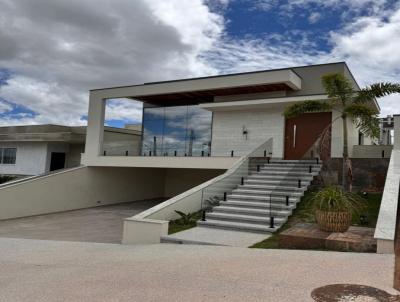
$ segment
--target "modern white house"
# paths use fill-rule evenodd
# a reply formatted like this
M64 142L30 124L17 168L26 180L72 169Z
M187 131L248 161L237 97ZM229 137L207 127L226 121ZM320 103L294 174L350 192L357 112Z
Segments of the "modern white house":
M82 126L73 127L57 125L28 125L26 126L20 126L0 127L0 175L10 175L19 177L43 174L48 172L66 168L70 168L79 166L81 161L81 155L84 151L86 134L86 127ZM105 139L104 150L109 154L124 154L138 155L140 150L141 134L140 130L125 129L121 128L105 127Z
M178 217L175 211L194 212L207 208L211 198L216 197L221 201L198 224L202 227L238 229L253 232L272 233L283 224L313 180L322 170L322 162L340 166L342 158L342 123L336 122L338 111L305 114L293 119L284 119L283 112L287 105L306 100L328 100L320 78L327 73L341 73L350 80L356 90L360 88L345 62L334 63L172 81L148 83L137 85L90 90L88 121L85 150L81 160L82 166L23 182L19 182L0 188L1 205L0 219L4 219L115 203L158 198L166 198L164 202L124 221L123 243L157 243L167 234L169 221ZM143 102L142 136L139 153L117 154L107 151L107 130L104 126L106 101L119 98ZM347 120L350 154L366 164L368 168L387 160L391 152L382 152L382 146L375 146L366 138L360 139L360 134L351 120ZM333 183L340 181L341 170L332 168L329 175ZM379 112L379 106L374 100L369 104ZM360 143L369 148L367 159ZM360 177L364 182L369 177Z

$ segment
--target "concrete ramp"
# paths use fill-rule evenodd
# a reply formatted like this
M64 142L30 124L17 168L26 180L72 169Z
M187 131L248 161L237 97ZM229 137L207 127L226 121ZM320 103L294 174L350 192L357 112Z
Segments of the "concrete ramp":
M5 184L0 187L0 220L65 211L118 203L158 198L163 196L163 186L159 186L157 180L150 169L136 168L122 168L92 167L82 166L75 168L67 169L62 171L36 177L31 177Z

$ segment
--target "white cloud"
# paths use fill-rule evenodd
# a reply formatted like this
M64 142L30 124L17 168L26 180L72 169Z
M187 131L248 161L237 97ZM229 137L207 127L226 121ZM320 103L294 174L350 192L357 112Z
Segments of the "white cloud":
M311 24L315 24L316 23L320 20L322 16L321 13L317 12L313 12L309 15L308 20Z
M87 114L88 91L93 88L134 84L150 81L204 75L218 72L198 57L200 53L210 48L223 32L223 19L220 15L210 12L207 6L200 0L183 1L173 0L162 2L155 0L96 0L71 0L67 1L55 0L0 0L0 68L7 68L14 74L6 86L1 87L0 96L14 103L21 104L39 114L34 119L37 123L54 122L69 124L82 124L81 116Z
M397 54L400 47L400 8L395 11L386 17L364 17L347 26L344 31L337 33L332 33L332 41L334 47L331 53L333 57L346 59L355 76L359 81L362 86L370 84L377 81L382 82L400 82L400 58ZM399 105L400 95L394 95L380 99L382 111L382 115L400 113L400 109Z
M2 101L0 101L0 114L1 114L11 111L13 109L12 105L6 102Z
M125 122L125 124L132 123L141 123L142 111L143 106L141 102L129 100L130 99L109 99L106 103L106 107L105 116L106 120L119 120Z
M325 0L292 0L284 9L289 11L295 7L311 8L317 4L328 9L345 5L353 14L368 6L369 17L355 17L343 30L327 35L333 49L328 52L317 51L313 40L308 37L307 32L294 32L255 39L232 40L226 36L224 19L221 12L211 12L206 2L226 9L230 0L171 0L167 1L149 0L99 0L95 2L88 0L17 0L0 0L0 68L10 69L14 74L6 86L0 87L0 97L26 107L38 114L34 116L12 116L0 119L0 124L47 123L82 124L82 116L87 114L88 90L94 88L126 85L146 82L232 72L247 71L346 60L362 85L378 81L399 81L400 58L397 54L400 44L400 8L391 12L385 11L384 0ZM141 111L134 103L129 105L120 102L108 107L107 118L128 121L140 119ZM382 101L383 114L400 111L395 107L397 95ZM281 3L274 0L258 0L253 3L266 10ZM316 21L319 17L310 9L308 13L310 20ZM0 111L8 109L0 106Z

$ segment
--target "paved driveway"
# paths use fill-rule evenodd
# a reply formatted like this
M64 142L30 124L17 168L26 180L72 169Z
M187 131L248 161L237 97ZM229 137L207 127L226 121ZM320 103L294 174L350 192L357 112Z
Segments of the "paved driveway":
M397 293L392 288L394 255L361 254L317 251L283 250L262 250L230 247L162 244L141 246L78 242L46 241L0 238L0 301L24 302L29 301L80 301L89 302L116 301L120 302L175 301L190 302L205 301L220 301L239 302L248 301L277 302L311 302L310 292L315 288L329 284L341 283L362 284L376 287L393 294ZM368 299L350 299L344 301L375 301Z
M0 237L55 240L72 241L81 241L105 243L120 243L122 238L123 219L132 216L145 210L161 202L161 200L149 200L147 201L142 201L90 208L86 209L78 210L21 218L0 221Z

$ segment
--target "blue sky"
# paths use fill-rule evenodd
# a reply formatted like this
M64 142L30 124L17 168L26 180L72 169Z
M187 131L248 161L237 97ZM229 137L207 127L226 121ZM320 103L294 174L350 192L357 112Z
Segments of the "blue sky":
M398 81L400 77L400 58L397 54L400 47L400 0L386 0L178 0L161 1L157 0L72 0L66 1L38 0L34 1L24 0L15 1L0 0L0 81L0 125L51 123L77 125L86 123L89 89L142 83L146 82L293 66L324 63L345 60L362 86L378 81ZM136 123L141 121L141 104L118 100L109 103L106 114L109 125L121 126L126 123ZM383 115L398 112L398 96L391 96L380 101Z

